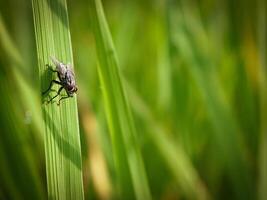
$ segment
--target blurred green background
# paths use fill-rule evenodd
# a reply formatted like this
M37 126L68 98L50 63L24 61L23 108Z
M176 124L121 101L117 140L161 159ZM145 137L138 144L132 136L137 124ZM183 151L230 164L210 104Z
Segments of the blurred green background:
M154 199L267 199L267 133L266 36L266 1L236 0L153 0L140 1L106 0L102 1L115 46L125 89L129 100L137 130L138 142L143 157L151 193ZM0 199L39 199L46 198L46 183L44 149L41 121L40 93L31 2L24 0L0 0L0 180ZM85 199L125 199L117 194L115 187L116 182L111 142L108 131L97 70L97 60L89 10L89 0L68 0L68 12L74 57L75 71L78 84L78 102L83 164L83 175Z

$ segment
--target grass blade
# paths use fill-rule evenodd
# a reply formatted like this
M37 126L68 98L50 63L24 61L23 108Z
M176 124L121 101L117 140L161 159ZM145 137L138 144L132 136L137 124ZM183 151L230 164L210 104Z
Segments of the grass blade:
M48 194L49 198L56 199L84 199L82 178L81 159L81 155L77 109L76 97L64 101L58 106L53 102L42 107L45 127L45 143L46 165L47 178ZM48 88L50 82L54 77L48 71L46 64L51 64L50 55L65 63L73 63L72 52L67 12L66 0L32 0L33 13L36 38L39 73L42 91ZM51 95L55 95L51 91Z
M42 184L42 179L38 171L39 165L42 158L36 158L35 150L42 151L42 148L38 148L30 142L31 140L40 139L38 134L31 135L32 128L29 121L26 121L24 116L25 112L30 112L32 117L36 117L37 110L33 112L34 106L29 107L28 102L23 101L26 99L34 96L29 84L27 85L22 73L23 72L22 59L7 30L0 15L0 91L3 95L0 101L0 125L1 129L0 140L0 172L1 176L0 180L1 184L1 190L4 194L2 198L5 199L44 199L45 195L44 188ZM38 120L30 118L34 127L36 125ZM32 105L36 105L36 99L32 98L31 101ZM40 133L40 126L38 126L36 130Z
M136 114L142 119L151 131L149 136L153 142L158 148L160 152L164 159L164 161L173 175L178 185L182 190L185 195L188 199L210 199L210 195L208 192L197 171L194 167L189 158L184 151L183 148L169 138L166 132L153 117L153 115L146 104L142 100L137 92L127 83L127 90L129 94L131 101L130 101Z
M267 156L266 158L267 150L267 120L266 122L267 116L267 90L266 86L267 82L267 71L266 48L266 5L265 1L258 1L259 8L258 17L258 28L259 38L260 60L259 81L260 101L261 115L260 113L261 121L261 132L259 146L259 189L258 187L259 193L259 199L262 200L266 198L267 192L266 188L267 186Z
M98 56L99 65L98 69L104 97L107 118L114 152L114 156L116 171L118 176L121 195L121 197L132 197L130 183L132 183L136 199L151 199L147 178L140 150L136 139L137 135L125 93L120 76L117 58L113 43L108 27L100 0L90 0L91 16L92 16L91 21L92 21Z

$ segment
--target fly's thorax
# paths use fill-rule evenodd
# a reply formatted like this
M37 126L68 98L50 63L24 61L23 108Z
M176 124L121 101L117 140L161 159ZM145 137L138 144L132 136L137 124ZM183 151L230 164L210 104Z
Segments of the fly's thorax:
M61 81L62 81L62 82L64 86L64 87L69 94L72 94L76 92L77 90L76 85L74 72L73 71L71 65L67 64L65 69L66 69L64 76Z
M67 84L70 85L75 86L76 85L75 80L75 76L71 68L67 67L69 68L66 68L65 77Z

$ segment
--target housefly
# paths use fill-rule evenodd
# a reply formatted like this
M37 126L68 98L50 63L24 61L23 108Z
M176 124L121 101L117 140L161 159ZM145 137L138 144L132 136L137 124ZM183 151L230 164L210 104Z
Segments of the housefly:
M52 88L53 84L57 84L61 86L57 92L58 93L47 102L49 103L58 96L59 96L62 90L65 89L67 96L62 96L59 100L57 104L60 105L60 101L67 98L72 97L73 97L74 93L76 93L78 89L75 82L75 75L72 67L71 64L65 64L57 60L56 58L52 57L51 58L52 61L56 67L56 70L52 69L52 66L51 66L47 64L47 65L51 71L57 73L57 74L59 81L57 80L52 80L47 90L42 93L43 95L45 94Z

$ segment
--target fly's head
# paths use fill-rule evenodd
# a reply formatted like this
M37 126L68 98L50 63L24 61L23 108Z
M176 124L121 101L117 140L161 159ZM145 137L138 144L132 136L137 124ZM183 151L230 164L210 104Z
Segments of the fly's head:
M77 92L78 89L76 85L68 85L67 87L67 91L71 97L72 95L73 97L73 94Z

